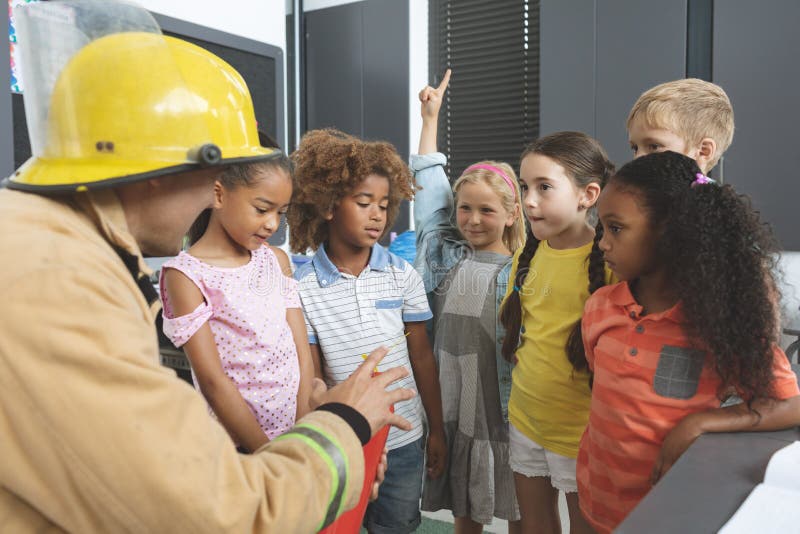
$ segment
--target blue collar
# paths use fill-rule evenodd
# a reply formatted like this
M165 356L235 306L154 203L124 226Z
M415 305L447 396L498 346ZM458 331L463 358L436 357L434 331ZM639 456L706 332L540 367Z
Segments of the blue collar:
M332 284L342 276L342 274L329 258L325 250L325 245L321 244L311 261L316 273L318 282L322 286L328 286ZM389 252L382 246L376 243L372 247L368 264L369 270L385 271L392 262Z

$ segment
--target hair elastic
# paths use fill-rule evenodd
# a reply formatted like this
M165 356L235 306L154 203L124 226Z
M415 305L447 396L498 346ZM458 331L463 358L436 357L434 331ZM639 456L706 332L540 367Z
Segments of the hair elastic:
M495 166L487 164L473 164L463 171L462 176L468 172L472 170L481 169L492 171L501 176L504 180L509 186L511 188L512 192L516 193L516 190L511 179L507 176L503 170Z
M698 185L712 184L716 184L715 180L712 179L699 172L695 174L695 180L691 183L691 187L694 187Z
M519 292L520 290L520 288L518 286L514 285L513 288L514 291Z

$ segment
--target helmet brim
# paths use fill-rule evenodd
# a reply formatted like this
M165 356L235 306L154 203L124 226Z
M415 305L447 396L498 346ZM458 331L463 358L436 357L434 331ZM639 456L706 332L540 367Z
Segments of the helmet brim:
M253 163L274 158L283 154L282 150L260 147L249 150L253 155L225 158L212 165L203 165L196 163L190 163L154 168L140 162L128 163L116 161L112 164L101 164L96 161L86 161L71 159L58 159L32 158L27 161L12 175L2 180L2 186L10 189L38 193L65 193L93 189L108 188L120 185L197 170L217 167L221 169L229 165Z

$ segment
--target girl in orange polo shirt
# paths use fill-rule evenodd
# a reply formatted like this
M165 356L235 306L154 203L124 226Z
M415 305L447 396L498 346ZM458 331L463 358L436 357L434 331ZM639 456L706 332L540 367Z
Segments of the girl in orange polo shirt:
M600 532L612 531L700 434L707 432L770 431L800 425L800 391L786 356L777 346L779 319L774 271L777 248L774 239L746 198L737 194L730 185L719 186L701 173L694 160L671 151L646 155L623 166L604 189L597 204L602 229L595 237L595 250L600 250L607 265L622 282L599 289L588 299L582 321L585 356L594 375L589 423L580 444L577 472L580 508L593 527ZM746 402L722 408L722 403L735 392Z

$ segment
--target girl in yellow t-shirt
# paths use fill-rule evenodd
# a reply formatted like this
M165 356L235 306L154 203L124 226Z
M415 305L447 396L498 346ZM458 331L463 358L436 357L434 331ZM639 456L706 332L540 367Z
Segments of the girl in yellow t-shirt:
M568 356L568 342L581 343L579 321L590 292L608 282L601 253L591 251L595 231L589 219L602 187L613 172L613 166L597 141L580 132L560 132L537 139L523 151L520 169L520 184L524 211L529 223L526 244L514 257L508 291L500 314L507 333L503 345L503 354L515 363L509 404L510 436L510 462L514 475L523 531L561 532L557 505L558 491L565 491L572 533L590 531L579 510L575 474L579 442L588 420L590 397L589 377L585 360L573 363Z

